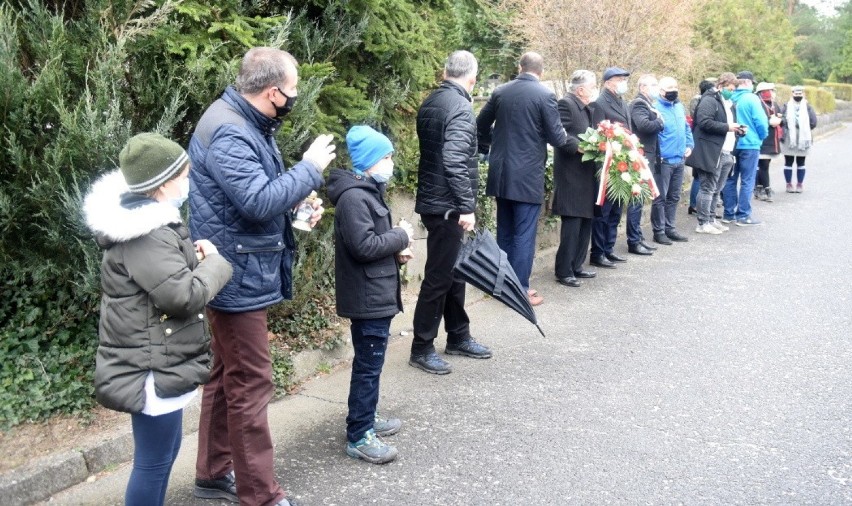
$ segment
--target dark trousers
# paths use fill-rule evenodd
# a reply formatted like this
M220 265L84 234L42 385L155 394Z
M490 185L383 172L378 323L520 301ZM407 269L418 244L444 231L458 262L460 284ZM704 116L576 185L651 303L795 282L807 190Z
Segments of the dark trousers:
M621 218L622 208L620 205L614 203L607 199L602 206L600 206L601 215L593 218L592 222L591 255L592 259L599 258L605 255L612 253L616 241L618 224Z
M133 467L125 493L125 506L160 506L164 504L170 473L181 445L182 433L182 419L183 409L157 416L151 416L139 413L131 415L134 447Z
M465 296L465 283L454 278L454 265L461 247L463 231L457 221L444 219L443 215L421 215L421 221L427 229L427 257L421 286L413 317L413 338L411 351L412 355L421 355L435 351L434 342L443 316L448 343L458 343L470 337L468 316L464 308Z
M560 243L556 254L555 265L555 273L557 278L573 277L575 272L581 271L585 262L591 238L592 219L567 216L561 216Z
M653 230L655 234L669 233L675 230L676 222L676 212L681 195L684 172L684 164L662 162L659 166L659 171L653 175L661 194L653 201L651 218Z
M507 255L509 262L522 286L525 290L529 289L529 280L532 270L535 252L535 247L538 219L542 205L497 198L497 244Z
M210 379L204 388L199 424L199 440L196 470L196 477L202 479L217 479L228 473L232 468L235 472L240 505L265 506L279 501L286 495L275 479L273 463L274 454L267 418L267 407L273 395L272 369L267 334L267 310L261 310L239 313L226 313L207 308L213 333L211 345L213 360Z
M351 319L351 332L354 351L348 401L349 412L346 420L347 426L347 437L350 442L356 442L362 438L367 431L373 428L379 395L380 377L384 362L392 317L372 319Z
M770 187L770 178L769 167L772 160L767 158L765 159L758 159L758 171L756 177L756 186L761 186L765 188Z
M635 245L643 240L643 236L641 228L641 221L643 206L642 204L631 204L627 206L626 232L628 245Z

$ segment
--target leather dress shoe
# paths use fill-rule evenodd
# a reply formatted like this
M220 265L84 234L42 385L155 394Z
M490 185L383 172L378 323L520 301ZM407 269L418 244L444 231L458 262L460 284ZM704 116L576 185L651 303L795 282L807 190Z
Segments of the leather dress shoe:
M557 282L565 286L572 287L577 287L581 286L581 283L576 277L570 276L568 277L557 278Z
M672 242L665 234L661 233L657 233L655 234L654 235L654 242L665 245L670 245L674 244Z
M487 359L492 357L492 353L489 348L477 342L473 338L469 338L457 343L447 343L445 350L445 353L452 355L461 355L473 358L482 359Z
M687 242L688 238L687 237L682 235L675 230L670 231L672 232L668 232L667 231L666 236L673 241L678 242Z
M602 255L601 257L595 257L590 260L590 264L600 267L605 268L616 268L616 264L611 261Z
M449 374L452 370L452 366L447 362L438 356L436 352L432 351L423 355L411 355L409 363L412 366L432 374L442 375Z
M579 271L574 271L574 276L577 278L584 278L588 279L595 278L597 273L596 272L596 271L585 270L581 270Z
M233 470L223 476L215 479L200 479L196 478L193 493L194 497L205 499L221 499L235 503L239 501L237 495L237 490L235 480L235 474Z
M627 260L626 258L622 257L619 256L614 253L606 254L606 258L612 262L626 262Z
M633 254L642 255L652 255L654 252L644 247L640 242L636 244L632 244L628 246L628 252Z
M645 248L651 251L656 251L657 247L652 245L643 240L640 240L639 244Z

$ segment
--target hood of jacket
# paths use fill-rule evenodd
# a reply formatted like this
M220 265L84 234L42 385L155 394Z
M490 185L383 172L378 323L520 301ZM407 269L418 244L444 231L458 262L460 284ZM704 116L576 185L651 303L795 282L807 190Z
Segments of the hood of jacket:
M374 194L380 199L386 185L385 183L377 184L372 179L365 175L358 175L351 171L337 168L330 171L327 185L327 189L330 201L332 205L337 205L338 201L345 192L353 188L360 188Z
M735 89L731 97L731 101L735 103L737 103L743 96L748 95L752 95L753 93L747 89L744 89L739 88Z
M182 223L179 209L166 202L160 202L150 198L130 193L124 178L119 169L104 175L95 182L84 200L83 211L85 222L94 235L100 247L105 249L117 243L127 242L147 234L156 229L169 224Z

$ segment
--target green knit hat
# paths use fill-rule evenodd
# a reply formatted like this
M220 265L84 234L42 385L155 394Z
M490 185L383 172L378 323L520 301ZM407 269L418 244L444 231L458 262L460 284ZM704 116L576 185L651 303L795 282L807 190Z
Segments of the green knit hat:
M188 156L184 149L178 144L157 133L142 133L130 138L119 155L119 167L131 192L136 193L144 193L159 187L177 174L188 163Z

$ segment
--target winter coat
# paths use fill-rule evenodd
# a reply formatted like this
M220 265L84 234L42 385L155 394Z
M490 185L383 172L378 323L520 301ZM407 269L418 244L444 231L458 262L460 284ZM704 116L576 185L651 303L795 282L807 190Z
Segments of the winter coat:
M171 205L130 193L121 172L115 171L104 176L94 184L84 203L85 220L104 252L101 268L102 295L95 372L95 388L97 401L109 409L133 413L141 413L146 403L144 385L148 372L152 371L157 397L177 397L193 390L208 380L210 366L209 337L205 330L204 307L231 277L232 268L221 255L210 255L199 263L187 230L181 221L179 210Z
M763 139L768 135L768 121L758 96L747 89L736 89L731 99L736 106L737 110L738 123L747 126L747 132L745 136L738 138L736 148L742 150L759 150L762 144Z
M291 223L291 210L314 190L322 185L323 179L317 167L309 161L298 162L291 170L286 170L274 137L281 123L262 114L230 87L203 114L191 139L188 153L192 162L190 198L190 228L193 239L208 238L234 267L234 274L231 280L209 305L214 309L225 312L243 312L261 309L290 298L292 292L291 273L295 244Z
M417 131L420 148L415 213L431 215L442 215L448 210L454 210L462 214L475 212L478 186L478 162L476 138L476 125L468 92L458 84L446 80L422 104L417 115Z
M544 200L544 182L548 143L555 147L562 147L567 141L567 135L561 125L555 97L552 91L540 83L536 77L528 73L522 73L515 80L497 87L477 117L479 147L481 152L490 152L486 191L487 195L519 202L541 204Z
M586 132L587 128L591 126L591 109L573 94L570 93L557 102L562 125L567 132L568 140L564 145L554 150L554 186L551 210L554 215L586 218L590 219L594 217L594 207L597 188L596 176L597 166L593 160L582 162L582 154L577 151L580 142L579 135Z
M794 146L789 141L790 133L790 129L787 124L787 112L789 107L795 107L796 101L791 101L781 107L782 123L781 128L783 128L781 149L783 154L787 156L807 156L810 148L802 150ZM817 116L812 106L803 99L803 104L805 105L809 121L809 126L811 131L810 136L812 141L812 130L816 128L817 124Z
M694 120L695 127L693 131L694 141L694 149L686 161L686 165L711 173L715 172L721 153L724 142L729 130L727 116L722 98L719 92L710 89L704 93L696 109ZM732 104L732 121L736 123L736 111Z
M629 104L630 123L629 128L638 138L642 146L645 158L647 159L652 170L658 165L659 159L659 133L664 129L664 124L661 116L655 112L653 103L641 93Z
M329 175L328 192L331 203L335 206L334 220L336 301L338 316L354 319L372 319L393 316L403 310L402 304L399 268L395 254L408 246L410 240L404 230L393 227L390 210L383 198L385 185L376 183L368 176L334 168Z
M593 126L597 127L600 122L606 120L622 124L624 127L629 128L629 114L627 106L621 97L606 88L602 88L599 96L595 102L589 105L592 111Z
M783 128L780 126L768 126L768 135L763 140L760 150L760 155L776 155L780 153L781 145L781 139L783 135ZM767 117L767 121L772 117L781 112L781 106L772 100L768 105L765 101L761 100L761 105Z
M656 106L663 119L664 127L658 136L659 140L659 157L662 162L669 160L679 160L682 164L686 154L686 150L694 148L694 141L691 129L687 122L683 104L679 101L671 102L659 97Z

